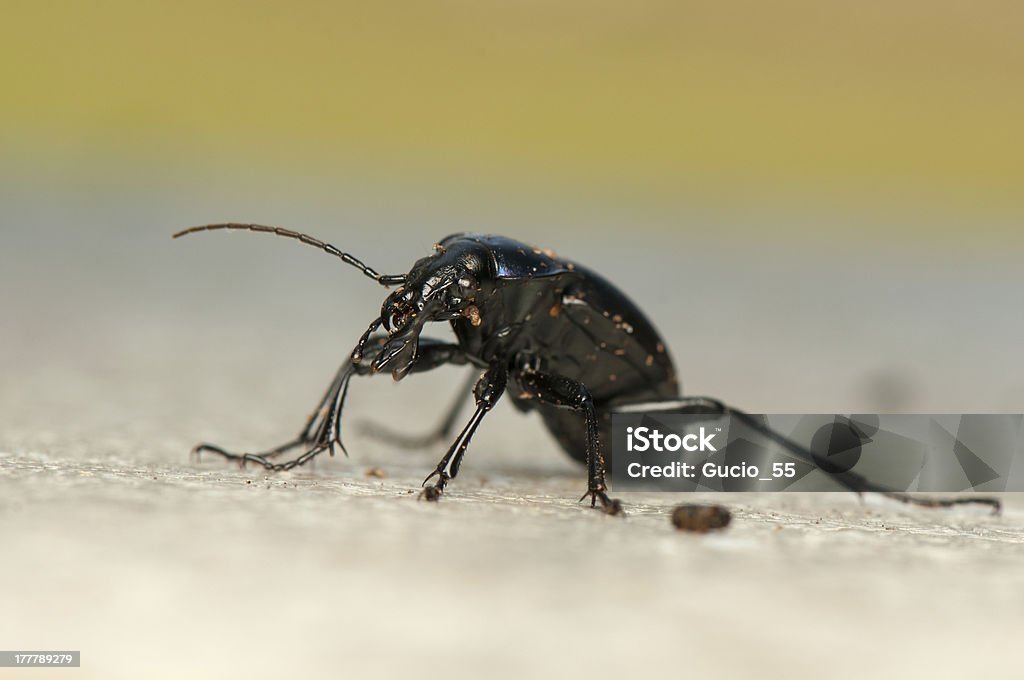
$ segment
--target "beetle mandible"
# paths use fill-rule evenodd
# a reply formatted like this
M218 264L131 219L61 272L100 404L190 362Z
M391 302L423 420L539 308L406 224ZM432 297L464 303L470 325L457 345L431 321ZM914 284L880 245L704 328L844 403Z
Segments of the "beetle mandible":
M198 444L194 452L208 451L242 463L257 463L270 470L290 470L338 447L345 451L341 438L341 416L351 377L390 372L395 380L447 364L475 366L483 370L472 386L476 409L424 484L423 498L439 500L448 482L456 477L469 443L483 418L505 393L519 411L537 411L562 449L587 466L587 490L582 497L609 514L622 514L622 503L608 496L602 442L611 441L612 414L621 412L730 414L805 460L814 461L811 451L768 428L760 419L708 397L680 397L679 381L664 340L638 307L605 277L575 262L503 236L457 233L441 240L430 255L415 262L407 274L383 275L331 244L293 230L255 224L225 223L192 227L174 234L174 238L201 231L242 230L279 235L316 247L350 264L384 287L396 286L334 377L321 400L295 439L260 453L234 453L213 444ZM848 471L835 479L853 492L877 492L901 501L934 507L970 503L988 504L998 511L999 501L988 498L937 499L910 495L886 489ZM459 401L432 435L417 439L389 432L378 433L393 440L421 443L449 436L461 405ZM420 336L427 323L449 322L457 340L453 343ZM275 457L302 446L306 449L292 461L276 462Z

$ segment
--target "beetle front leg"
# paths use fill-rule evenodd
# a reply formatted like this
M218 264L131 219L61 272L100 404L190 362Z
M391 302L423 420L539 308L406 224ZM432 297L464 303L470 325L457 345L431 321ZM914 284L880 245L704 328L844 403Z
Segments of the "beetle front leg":
M606 473L606 463L600 447L597 413L590 392L582 383L560 376L526 370L520 373L518 380L525 393L541 402L581 412L586 421L587 442L588 490L580 500L584 500L590 496L592 508L600 501L602 508L606 513L614 515L624 514L620 500L610 498L607 494Z
M463 457L472 437L484 415L492 409L504 391L507 383L507 369L504 364L493 364L480 376L474 388L476 410L468 422L435 469L423 482L425 488L421 497L434 502L439 499L448 481L457 476ZM430 487L425 486L435 476L439 479Z
M363 361L356 363L347 360L339 369L328 389L296 438L274 448L258 453L234 453L215 445L203 443L193 449L193 454L197 456L203 452L215 453L227 459L239 462L243 467L251 462L273 471L289 470L307 463L323 452L328 450L332 456L336 445L348 455L341 438L341 417L350 379L354 375L362 376L373 375L372 361L388 339L385 335L370 339ZM409 372L424 372L446 364L464 364L466 360L463 352L457 345L421 337L418 355ZM304 445L308 447L304 453L296 458L285 462L275 462L273 458L287 451Z
M354 369L349 361L341 366L318 405L311 413L297 436L285 443L258 453L234 453L214 444L202 443L193 448L192 454L198 458L203 452L215 453L227 459L237 461L243 467L250 462L262 465L269 470L285 470L307 462L324 450L329 449L328 445L313 447L297 459L283 463L274 463L271 459L293 449L322 440L336 409L343 404L347 383Z

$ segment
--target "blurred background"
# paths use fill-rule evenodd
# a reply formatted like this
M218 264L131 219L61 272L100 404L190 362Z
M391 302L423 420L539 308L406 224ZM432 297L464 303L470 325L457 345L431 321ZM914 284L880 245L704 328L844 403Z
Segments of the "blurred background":
M0 178L6 360L20 365L19 348L49 352L37 370L88 371L87 341L117 348L117 366L146 365L166 342L169 357L191 354L205 341L266 355L279 350L259 339L280 330L280 360L297 347L348 345L381 296L356 276L291 244L220 235L172 244L167 235L182 226L224 220L263 222L307 230L355 252L380 269L400 271L447 232L492 231L536 242L601 269L637 299L667 333L689 391L717 393L761 411L867 409L1018 410L1024 398L1015 350L1024 336L1017 312L1024 209L1024 87L1023 9L1013 2L864 2L701 3L523 2L343 3L309 2L56 3L7 1L0 33Z
M236 545L201 522L205 509L236 510L234 495L203 505L203 479L177 496L141 491L115 502L102 485L77 487L79 472L135 489L131 470L165 480L192 469L184 453L198 439L257 449L290 436L382 301L383 291L332 259L288 241L258 235L208 234L173 243L169 234L185 226L230 220L273 224L306 231L351 251L381 271L400 272L452 231L495 232L533 242L599 269L637 300L666 336L688 393L710 394L753 412L1019 412L1024 408L1022 274L1024 202L1024 5L1008 1L581 2L577 0L353 3L296 1L58 2L3 0L0 45L0 448L14 457L0 509L25 560L7 564L12 580L37 573L15 609L36 648L52 646L35 605L53 578L74 592L75 577L44 570L52 543L103 578L102 560L119 557L132 599L113 611L128 620L199 591L218 603L216 583L196 585L192 568L235 573L264 555L257 535L227 558L212 547L183 548L197 535ZM475 439L480 473L551 474L574 493L580 472L563 459L539 426L501 408ZM399 411L410 430L429 427L462 379L449 369L403 382L363 381L349 399L352 422ZM478 566L479 545L465 544L467 562L454 566L409 535L401 516L381 525L362 567L314 560L310 578L345 569L423 584L400 569L402 540L438 560L433 568L463 573ZM551 527L540 523L523 541L523 560L543 558L553 589L574 560L549 545ZM324 464L314 474L347 478L389 450L352 431L355 462ZM150 535L177 537L105 554L127 513ZM685 558L663 545L655 559L639 542L635 548L669 584ZM66 621L64 640L91 639L94 651L114 634L87 630L82 613ZM274 536L304 536L319 509L278 502L300 524ZM827 569L801 602L838 602ZM98 533L77 543L56 528L74 515ZM146 523L193 502L190 528ZM180 591L156 577L154 555L187 555L170 563ZM411 489L436 457L432 451L408 463ZM73 470L66 483L87 499L46 484L50 470ZM608 593L617 572L577 583ZM693 569L741 569L716 554ZM235 618L218 619L198 605L190 618L241 626ZM86 596L118 598L96 580ZM365 547L366 534L346 534L342 540ZM891 581L865 586L893 594ZM353 593L330 591L340 607ZM792 569L783 551L777 573ZM508 590L513 610L523 591ZM117 656L105 657L108 678Z
M1022 87L1021 9L1014 2L784 2L778 3L448 2L418 3L212 2L5 3L3 37L4 126L8 173L74 181L85 177L192 178L214 186L301 185L330 203L323 186L346 186L358 177L394 199L404 183L453 194L463 200L484 191L567 204L611 204L646 217L660 214L687 229L692 210L716 208L761 223L766 210L843 216L859 225L916 222L894 230L921 235L972 223L980 233L998 233L1020 209ZM848 232L852 224L825 224L817 231Z

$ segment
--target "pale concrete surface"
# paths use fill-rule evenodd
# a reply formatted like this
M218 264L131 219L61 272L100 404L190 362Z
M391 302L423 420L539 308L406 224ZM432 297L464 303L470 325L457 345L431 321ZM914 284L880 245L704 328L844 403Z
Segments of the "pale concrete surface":
M689 536L672 530L667 513L682 497L656 494L623 496L630 516L612 519L578 506L584 475L554 447L538 423L502 408L486 421L449 496L437 505L418 502L414 491L444 450L397 451L359 435L356 422L387 417L417 432L434 422L462 379L453 369L394 385L385 380L353 382L346 422L351 459L320 460L316 467L278 476L187 457L200 438L244 449L279 443L295 430L384 295L328 259L290 244L232 238L171 243L170 229L219 217L202 205L95 204L87 197L54 205L9 197L0 272L4 348L0 360L0 646L7 649L82 649L79 671L0 671L2 677L429 677L953 677L1015 676L1020 664L1016 646L1024 619L1024 505L1009 495L1002 518L967 509L941 513L846 495L737 495L702 498L730 506L734 524L720 535ZM596 242L534 228L520 235L546 243L608 271L654 316L671 343L690 392L711 393L754 411L1020 411L1024 389L1018 366L1022 323L1017 313L1021 277L1014 262L965 266L961 258L860 259L848 252L818 261L777 247L739 251L734 244L698 243L659 232L625 250L605 234ZM365 239L358 252L382 270L413 261L440 233L467 227L429 222L390 240L356 231L308 229L343 244ZM313 221L298 213L281 224L300 227ZM91 226L82 232L58 226L74 219ZM386 471L384 480L363 476L374 465Z
M492 463L467 472L441 505L417 502L414 490L429 460L417 466L394 455L375 459L389 474L384 480L363 478L361 464L322 463L316 470L274 476L172 460L148 460L129 445L75 456L30 453L0 457L4 489L2 512L4 606L0 637L9 648L81 648L84 667L80 671L22 672L27 677L179 677L187 671L200 677L391 677L441 673L456 677L684 676L689 677L859 677L884 671L885 677L1013 677L1024 597L1022 512L1014 498L1002 519L969 512L939 514L870 503L832 494L715 498L734 509L734 525L718 536L692 536L673 531L666 516L672 497L628 496L630 515L624 520L584 511L574 502L580 491L579 475Z

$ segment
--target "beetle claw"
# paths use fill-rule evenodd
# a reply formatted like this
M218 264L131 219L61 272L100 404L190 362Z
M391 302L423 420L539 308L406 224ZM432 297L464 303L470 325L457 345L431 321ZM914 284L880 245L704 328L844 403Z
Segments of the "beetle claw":
M429 481L436 476L439 477L438 481L435 486L444 487L450 478L449 476L440 470L435 469L422 482L421 486L426 486Z
M591 500L591 507L596 508L597 501L600 500L601 504L601 509L604 513L615 516L616 515L624 516L625 514L621 502L617 499L609 498L604 491L595 489L590 489L581 497L579 502L582 502L589 496Z

